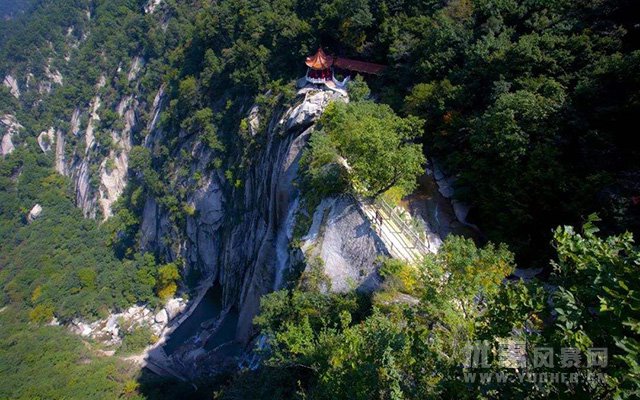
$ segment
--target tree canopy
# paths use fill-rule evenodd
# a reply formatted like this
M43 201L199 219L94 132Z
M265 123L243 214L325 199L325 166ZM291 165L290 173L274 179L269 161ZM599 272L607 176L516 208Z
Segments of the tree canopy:
M425 160L421 150L421 145L412 142L419 134L422 122L414 117L402 118L396 115L390 107L368 101L347 104L335 102L328 106L321 119L319 129L311 140L311 146L303 162L309 165L308 174L313 180L324 174L327 184L336 185L331 172L331 162L336 167L345 169L341 176L349 181L349 186L357 193L368 196L377 196L394 187L408 194L416 187L416 179L423 171ZM323 134L327 138L318 138Z

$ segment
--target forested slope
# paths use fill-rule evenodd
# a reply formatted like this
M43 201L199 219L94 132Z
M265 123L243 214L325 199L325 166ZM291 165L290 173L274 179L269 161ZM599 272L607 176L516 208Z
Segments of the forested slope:
M305 159L300 187L310 204L312 195L354 191L340 176L322 176L338 156L360 157L354 181L375 195L388 187L372 178L386 177L388 158L369 157L363 144L386 132L396 132L407 153L401 191L410 191L423 162L416 149L455 180L455 197L473 206L469 219L483 231L482 244L451 237L440 254L425 261L419 272L388 259L380 270L385 287L371 298L321 293L303 282L323 277L307 276L265 299L257 325L272 338L272 352L264 355L264 369L237 376L221 393L230 398L329 398L574 397L638 396L637 248L628 232L640 234L640 159L632 130L640 110L640 9L635 0L335 0L324 2L305 0L249 1L36 0L23 13L0 23L0 140L0 278L3 327L7 338L0 345L3 379L0 396L60 396L47 380L13 390L12 381L30 375L34 365L60 372L47 358L22 357L12 349L42 345L46 351L59 336L68 350L85 346L59 328L40 327L55 317L63 323L78 318L97 318L139 302L154 307L177 285L161 280L161 266L181 265L179 290L185 293L212 269L198 247L210 249L190 237L209 215L211 204L196 207L195 196L225 196L224 217L210 225L238 226L252 192L249 182L267 145L271 119L296 103L294 81L305 73L304 58L321 45L329 53L388 65L382 77L367 77L362 96L352 95L353 105L335 110L320 124ZM494 342L512 336L556 347L608 347L613 361L606 384L533 387L527 384L504 387L460 383L460 344L483 338ZM88 394L68 380L69 397L158 396L152 386L137 386L131 370L116 370L113 385L101 370L117 368L111 362L64 358L94 371L96 392ZM500 284L517 267L544 267L548 282ZM353 140L338 133L373 124L385 125ZM588 223L582 234L557 226L582 226L594 212L602 218ZM36 203L43 207L43 214L32 223L27 216ZM154 222L154 235L144 229L145 216ZM19 333L39 324L32 337ZM19 359L31 367L12 369ZM8 11L0 1L0 15Z

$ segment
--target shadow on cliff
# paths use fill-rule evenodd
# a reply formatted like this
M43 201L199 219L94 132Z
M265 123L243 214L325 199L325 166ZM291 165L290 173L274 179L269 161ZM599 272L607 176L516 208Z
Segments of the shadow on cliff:
M161 377L145 368L142 369L137 381L139 385L138 391L144 399L151 400L209 400L213 398L213 394L229 383L231 376L222 376L205 380L192 382L186 382L173 378Z
M161 377L143 368L138 380L139 386L138 391L145 400L210 400L214 398L229 400L282 400L294 398L301 387L306 387L312 377L309 370L298 368L263 367L255 371L248 371L205 379L191 383L173 379Z

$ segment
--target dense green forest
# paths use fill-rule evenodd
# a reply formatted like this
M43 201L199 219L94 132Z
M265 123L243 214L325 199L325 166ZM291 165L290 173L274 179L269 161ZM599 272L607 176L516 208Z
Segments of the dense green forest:
M438 161L447 173L458 176L456 195L476 206L471 217L492 241L508 243L522 262L544 265L551 254L551 230L560 223L580 224L589 213L598 211L608 234L638 229L638 208L631 198L637 191L637 149L625 127L632 125L639 107L638 34L633 16L639 13L634 1L477 1L366 2L333 1L319 6L306 2L219 2L203 8L197 15L190 38L173 53L171 71L174 102L167 114L175 125L192 117L187 114L210 108L229 148L248 145L244 139L228 135L239 124L229 126L228 116L269 81L290 81L303 72L301 61L320 44L333 53L384 63L390 67L383 78L368 82L382 102L390 104L400 115L414 115L424 120L423 148L426 155Z
M145 14L143 0L38 0L24 13L0 24L0 77L15 74L21 87L27 87L26 72L42 79L47 65L61 72L65 83L46 93L26 89L18 100L0 85L0 115L11 112L24 127L14 138L17 149L0 162L0 398L174 398L281 399L568 398L636 398L640 396L639 252L632 236L640 234L640 151L630 130L640 110L640 4L634 0L333 0L329 1L287 0L162 1L158 12ZM482 243L450 236L441 251L416 268L390 259L382 262L383 289L373 295L324 293L304 282L264 297L256 323L270 340L260 370L239 372L194 389L149 379L120 360L102 357L64 329L45 325L54 317L65 323L76 317L97 318L139 302L155 306L177 285L162 278L169 261L138 249L143 199L153 195L180 227L189 211L184 188L175 187L175 175L187 175L180 149L181 133L197 134L218 157L208 168L220 169L235 187L262 139L247 134L246 107L256 102L265 115L293 100L293 82L304 73L303 59L321 45L330 53L387 64L385 75L356 82L350 105L332 105L314 133L303 161L302 188L308 196L350 191L375 196L394 186L409 194L427 158L456 178L456 196L474 206L469 219L483 231ZM115 108L121 95L137 91L148 104L164 82L169 99L160 119L164 142L151 149L141 146L148 133L144 128L133 132L128 186L108 223L85 220L75 204L69 179L54 173L52 155L41 153L34 138L53 124L66 130L75 107L86 107L98 91L104 104L96 140L109 150L108 127L118 123ZM495 348L508 339L556 349L606 347L610 354L604 382L585 379L590 369L572 367L560 371L578 374L578 382L533 384L524 380L505 384L465 381L465 346L483 339ZM508 279L515 267L544 267L546 280L525 282ZM127 81L126 66L137 55L147 60L138 88ZM348 177L331 165L339 156L349 159L355 172ZM25 217L36 202L44 207L42 217L30 224ZM82 149L82 141L68 133L66 152ZM0 1L0 16L19 4ZM505 371L494 358L485 371ZM152 116L141 113L139 125L145 127ZM102 75L108 85L95 89Z
M581 224L590 212L598 211L608 234L638 229L638 208L631 200L637 189L637 152L626 129L638 108L638 33L633 16L637 14L637 4L631 0L589 1L459 1L329 2L319 7L302 2L205 2L195 11L168 1L169 26L161 31L150 15L141 16L138 2L95 2L92 33L78 51L79 61L59 67L70 83L52 93L45 109L24 98L17 107L7 95L3 110L19 107L19 121L35 133L62 115L70 115L75 104L88 104L100 72L117 70L118 61L141 53L151 60L142 84L154 89L162 79L170 82L173 101L162 119L174 134L181 126L207 130L212 148L227 150L228 168L238 168L235 156L252 144L239 130L242 106L270 86L290 82L304 71L301 61L321 43L332 53L389 64L385 77L368 82L382 102L390 104L400 115L414 115L424 120L423 151L439 162L447 173L458 176L456 195L475 206L471 217L491 241L508 243L522 262L545 264L551 253L551 229L561 223ZM57 2L54 12L45 1L31 18L7 24L0 52L0 71L7 73L14 65L41 72L48 53L64 42L64 27L74 25L73 36L81 38L87 22L81 18L82 1ZM170 140L154 156L154 166L162 173L177 142ZM61 27L41 32L43 26Z
M244 374L224 392L228 399L259 398L369 399L486 398L636 398L640 392L640 354L637 281L638 253L629 234L601 239L596 235L598 230L591 220L579 234L570 227L557 228L553 236L558 253L550 283L557 285L551 296L539 282L503 281L513 270L513 255L503 246L478 248L468 239L450 236L439 253L417 268L392 260L386 261L381 271L385 279L385 288L370 299L359 298L355 293L328 296L316 291L299 290L275 292L263 298L262 312L255 321L271 339L266 368ZM515 378L507 383L465 381L464 374L475 370L462 368L468 361L464 345L484 339L494 351L507 339L524 342L529 350L537 346L552 347L558 357L562 348L573 348L585 353L592 347L608 347L609 365L601 369L586 368L586 358L579 367L561 368L559 357L544 372L561 371L579 376L575 383L554 381L530 382ZM482 372L515 374L494 355ZM602 382L585 379L588 373L606 373ZM548 323L551 314L556 316L554 324Z
M0 0L0 17L7 18L13 17L18 14L27 10L29 6L32 2L31 0Z

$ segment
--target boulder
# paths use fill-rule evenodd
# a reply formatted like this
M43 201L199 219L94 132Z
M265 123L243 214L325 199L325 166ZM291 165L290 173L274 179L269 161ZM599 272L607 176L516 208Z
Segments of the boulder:
M0 146L0 155L5 156L13 152L15 148L12 141L12 136L9 132L1 137Z
M166 305L165 308L169 320L172 320L184 310L186 306L186 304L182 298L175 298L169 300Z
M345 196L324 199L316 209L313 216L313 221L309 231L303 239L302 249L308 259L319 256L323 261L324 272L331 283L331 292L346 292L355 288L367 292L374 290L379 286L380 282L376 267L378 257L387 255L384 246L352 198Z
M42 209L41 205L37 204L31 209L27 217L28 222L30 223L34 221L38 218L39 218L41 214L43 209Z
M254 136L258 133L260 124L259 113L259 107L255 104L251 109L249 113L248 121L249 129L251 136Z
M166 310L165 309L161 309L155 316L155 321L159 324L166 324L168 321L168 315Z
M0 119L0 155L4 157L14 151L15 147L12 140L14 135L18 133L23 126L19 124L15 116L11 114L4 114Z
M6 75L3 81L4 86L8 88L10 92L15 98L19 98L20 96L20 92L17 80L12 76L10 75Z

